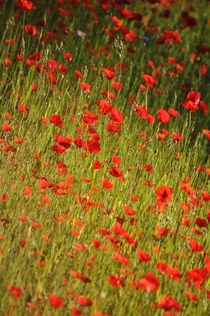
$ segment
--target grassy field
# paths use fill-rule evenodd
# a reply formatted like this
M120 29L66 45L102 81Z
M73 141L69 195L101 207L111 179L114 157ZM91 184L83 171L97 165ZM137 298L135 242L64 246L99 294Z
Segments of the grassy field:
M127 0L58 0L8 1L0 0L0 186L0 316L11 316L89 315L98 316L163 316L183 315L190 316L209 315L210 282L209 232L210 211L209 158L210 122L208 111L210 96L210 1L158 0L137 1Z

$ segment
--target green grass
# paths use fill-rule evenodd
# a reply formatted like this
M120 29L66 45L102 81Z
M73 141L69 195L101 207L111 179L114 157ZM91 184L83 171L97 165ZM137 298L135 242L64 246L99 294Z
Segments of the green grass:
M142 14L140 26L135 20L123 18L116 6L104 11L98 1L90 1L96 10L87 9L88 0L74 6L66 1L58 1L58 7L74 12L74 16L59 17L58 9L49 1L33 1L36 9L22 12L12 3L5 2L0 8L0 99L1 105L0 126L5 123L12 127L10 132L0 128L0 315L10 316L23 315L74 315L72 307L77 308L83 315L108 316L178 315L177 307L154 309L154 303L158 305L165 294L171 295L183 308L182 315L209 315L209 237L208 233L209 211L209 193L205 202L201 194L209 191L209 140L202 130L209 130L209 116L200 109L194 112L184 109L180 102L187 99L188 91L200 91L202 101L208 104L210 99L209 78L209 52L201 53L196 47L203 44L209 47L208 36L209 27L208 19L210 10L205 1L178 1L170 6L171 15L169 19L159 16L166 9L159 4L153 5L148 1L130 1L131 5L121 4L125 9ZM104 115L99 113L98 100L106 100L120 111L124 119L119 132L113 133L106 130L111 114ZM132 288L130 281L137 283L148 272L155 274L161 285L153 292ZM173 189L172 200L165 206L165 210L158 209L156 189L162 185ZM156 44L163 30L177 30L182 40L181 44ZM136 32L138 38L128 43L120 30L113 30L112 16L117 16L128 30ZM71 136L71 146L61 155L52 150L56 135ZM55 69L56 84L50 83L47 66L50 58L67 67L65 75ZM160 108L174 108L182 117L171 118L170 123L164 124L158 121L157 115ZM172 280L170 270L163 275L157 268L158 261L176 267L182 273L179 280ZM100 148L99 153L90 153L85 145L91 138L91 126L99 136ZM187 273L196 268L202 269L206 276L200 285L191 280L191 284L187 284ZM111 66L117 74L114 80L123 83L122 90L114 91L111 80L107 79L102 69ZM182 24L180 8L196 18L198 25L180 30ZM135 110L136 105L146 106L155 118L154 125L138 116ZM144 92L139 89L140 84L145 84L141 76L146 73L157 77L158 83ZM124 175L119 179L110 175L113 155L117 155L121 160L119 167ZM84 124L85 110L98 115L99 120L93 124ZM133 241L114 233L113 226L123 222L122 226ZM60 309L52 306L49 299L52 293L60 297L64 304ZM124 279L124 286L114 287L109 281L110 275L117 275ZM26 62L33 53L42 53L42 59L29 68ZM188 185L195 190L195 194L188 194L180 187L186 177L190 178ZM116 251L131 261L129 266L112 259ZM27 24L37 25L37 34L33 37L29 36L24 29ZM50 122L50 117L57 113L63 121L61 129ZM152 259L148 262L140 262L137 250L147 252ZM189 242L192 238L204 247L200 251L192 251ZM78 301L78 296L85 296L92 300L92 306L83 306ZM92 280L86 283L70 274L74 270ZM66 174L59 175L57 161L62 161L66 166ZM176 58L177 63L184 66L183 71L177 71L176 65L168 62L169 57ZM74 143L74 137L82 137L85 146L78 148ZM113 189L104 189L102 183L106 177L113 185ZM158 234L157 227L168 228L168 233L161 238ZM198 303L186 297L187 290L198 296ZM91 85L90 93L80 88L80 81ZM179 142L174 142L172 136L179 131L184 138ZM102 90L114 92L117 96L112 99L102 94ZM130 217L124 210L126 203L136 214ZM157 133L163 133L163 128L169 132L162 141L157 138ZM195 221L198 217L205 221L207 227L199 227ZM93 166L95 160L99 160L103 167L96 171ZM10 285L21 289L20 297L11 290ZM63 55L69 51L72 55L72 61L65 60ZM199 67L206 63L208 73L202 74ZM146 27L158 27L158 33L150 33ZM74 70L82 71L83 79L76 78ZM28 196L23 192L27 186L33 191ZM17 51L26 61L16 61ZM39 20L45 18L45 27L39 27ZM27 108L26 113L19 110L19 103ZM97 249L93 244L94 238L101 242ZM78 36L77 29L86 32L84 37ZM148 66L148 60L153 60L155 70ZM4 58L9 58L13 64L6 66ZM175 79L169 75L169 70L177 72ZM40 73L35 69L38 62L42 65ZM135 50L134 54L127 52L129 45ZM13 45L9 45L4 40L14 39ZM191 54L197 54L197 62L193 61ZM137 202L132 201L131 194L139 198ZM118 64L124 64L126 69L116 68ZM14 136L24 141L20 144L15 141ZM153 166L150 172L146 171L147 164ZM98 24L93 19L93 14L98 15ZM190 221L183 225L183 215ZM33 91L32 84L36 84L39 90ZM48 124L42 123L42 116L48 120ZM150 37L148 43L143 40L144 36ZM161 77L156 73L156 69L161 70ZM68 34L64 35L62 22ZM156 88L161 89L161 94L157 95ZM194 7L194 11L189 11L190 4ZM109 37L105 27L113 36ZM35 229L32 222L38 225ZM183 204L188 207L184 211Z

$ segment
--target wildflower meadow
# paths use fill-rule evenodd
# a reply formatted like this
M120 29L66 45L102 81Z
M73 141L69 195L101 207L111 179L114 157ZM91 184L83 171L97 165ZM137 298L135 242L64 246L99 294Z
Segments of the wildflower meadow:
M208 230L210 219L210 146L210 119L208 108L210 101L210 1L205 0L0 0L0 286L0 316L57 316L61 315L108 316L210 316L210 236Z

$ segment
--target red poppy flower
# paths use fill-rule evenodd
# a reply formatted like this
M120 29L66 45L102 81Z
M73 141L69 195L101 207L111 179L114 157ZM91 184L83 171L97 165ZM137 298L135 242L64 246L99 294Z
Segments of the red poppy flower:
M137 36L135 32L131 31L128 31L125 35L124 33L124 37L125 41L132 42L136 39Z
M71 276L73 277L81 280L85 283L89 283L92 281L87 277L85 276L81 273L79 273L75 271L71 271Z
M206 104L202 101L200 101L199 104L200 109L207 115L208 113L208 105Z
M115 261L119 261L121 264L126 265L130 265L131 263L125 256L117 252L114 252L112 259Z
M151 260L151 258L148 253L144 252L145 251L138 250L137 255L138 253L139 260L142 262L150 262Z
M10 127L7 123L3 123L2 125L2 129L6 132L8 132L12 130L11 125Z
M164 123L169 123L170 121L170 116L167 111L163 109L159 109L158 112L157 119L158 117L159 122Z
M177 133L173 135L172 138L174 141L178 142L182 140L183 138L182 133Z
M27 34L31 36L35 36L37 34L37 30L36 26L30 24L26 24L28 25L25 25L25 30Z
M100 240L96 239L93 240L93 245L95 248L99 248L101 244Z
M64 54L64 59L70 61L72 60L72 55L68 52Z
M136 212L130 208L126 203L124 206L124 208L125 214L131 216L135 215Z
M162 227L156 226L156 230L158 234L161 238L165 236L169 233L169 229L165 227Z
M192 300L196 302L200 301L199 300L199 299L196 294L192 293L193 292L186 291L186 296L187 298Z
M71 135L67 136L55 135L54 138L55 142L56 142L60 145L64 147L66 149L68 149L71 145Z
M83 78L83 75L79 70L75 70L74 72L77 78Z
M113 287L118 288L120 287L118 286L120 286L124 287L125 285L124 278L119 276L120 275L114 274L116 275L110 275L109 278L109 282Z
M102 71L106 74L106 78L108 79L112 79L118 75L111 69L107 68L102 68Z
M105 178L103 181L103 188L108 189L112 189L113 188L113 184L109 182L109 180Z
M95 114L86 110L84 113L83 118L83 122L86 124L92 125L99 121L99 119L98 115Z
M181 43L181 39L179 33L175 30L176 31L170 30L164 30L161 35L162 35L163 44L164 43L171 44L172 42L176 44L180 44Z
M48 66L51 72L55 72L54 71L57 67L57 61L53 59L49 59L48 62Z
M58 67L58 71L62 74L65 74L67 71L67 67L64 65L60 64Z
M63 123L63 120L61 120L60 116L57 114L52 115L51 113L50 122L51 123L55 124L55 126L60 127L62 127Z
M113 230L115 234L121 236L125 236L127 233L125 229L123 227L116 224L113 225Z
M77 308L73 306L73 307L70 308L71 315L81 315L82 313L82 311Z
M170 264L168 264L167 269L167 271L166 271L169 278L170 279L177 281L181 281L180 280L182 276L181 272L175 267L174 267Z
M106 100L100 100L99 103L99 109L100 107L99 112L101 114L107 114L111 112L112 110L112 104L111 104Z
M195 222L200 228L208 226L207 225L207 224L206 220L198 217L196 219L195 217Z
M186 101L181 101L182 106L186 109L192 111L190 112L194 112L198 110L198 104L195 104L197 103L190 101L192 100L184 100Z
M27 196L31 196L32 195L32 191L30 187L28 186L27 185L24 189L24 195Z
M75 297L79 305L84 306L90 306L88 307L92 306L93 302L93 300L87 297L83 296L77 296Z
M92 140L87 142L85 145L85 149L89 151L91 153L96 153L100 152L101 148L99 141L99 135L95 133L96 134L92 134Z
M103 313L99 311L94 311L93 316L110 316L106 313Z
M114 155L112 158L113 163L118 164L116 165L120 165L121 164L121 160L120 160L119 156Z
M19 299L20 298L22 294L22 290L18 287L12 285L8 285L7 288L15 297Z
M117 91L122 89L123 88L123 84L120 82L118 82L112 81L112 85L115 90L117 90Z
M112 19L113 23L114 23L118 26L122 26L123 22L116 16L113 16Z
M208 273L207 269L193 268L195 269L189 270L187 271L185 276L186 282L189 286L191 286L191 282L192 280L195 284L195 287L201 289L202 289L202 284L208 277Z
M153 273L147 273L139 280L140 286L143 290L151 293L155 292L160 286L160 282Z
M82 148L84 144L84 142L82 138L76 137L77 138L73 138L75 139L73 140L75 145L79 148Z
M90 92L90 88L91 88L90 84L83 82L80 83L80 88L85 91Z
M120 125L115 123L112 121L111 121L107 123L107 129L108 131L113 133L118 132L122 129L121 128Z
M202 131L204 135L206 135L209 140L210 140L210 130L207 130L203 129Z
M181 306L172 296L165 294L163 298L161 299L159 299L158 303L159 307L167 311L171 311L173 310L179 312L183 312L183 308Z
M124 175L123 174L122 172L118 167L114 166L112 167L111 167L109 171L110 171L110 173L113 177L120 178Z
M180 116L179 112L172 108L169 108L168 110L168 114L172 117L180 117L181 115Z
M166 186L159 186L156 190L156 194L158 197L158 201L163 202L161 203L171 202L172 200L171 193L172 195L173 190L170 188Z
M49 298L49 299L51 306L58 309L63 307L64 304L62 299L58 296L54 294L51 294Z
M55 144L51 146L52 150L58 153L58 154L62 154L66 151L65 150L62 146L58 144Z
M194 91L192 91L188 93L187 96L187 100L194 102L196 105L199 104L201 95L199 94L201 93Z
M6 58L5 58L4 62L5 60L5 65L9 66L12 65L12 61L10 59Z
M32 8L36 8L32 5L34 4L30 1L24 0L18 0L17 3L18 8L22 11L26 10L28 11L34 9Z
M156 266L160 273L164 273L163 274L167 272L167 268L168 268L167 264L166 264L162 262L158 262Z
M205 249L204 248L198 241L190 239L189 243L190 249L191 247L192 252L201 252Z
M202 197L204 201L208 203L210 200L210 193L206 192L202 192Z
M124 120L121 112L114 107L111 112L110 117L111 121L112 121L119 124L123 124Z
M62 163L64 162L58 161L57 164L57 171L58 175L65 175L66 173L66 164Z
M153 88L153 85L158 83L158 82L157 78L151 75L145 74L142 76L142 78L145 82L148 88Z
M100 170L102 166L100 162L101 161L96 160L95 162L94 160L93 168L97 170Z

